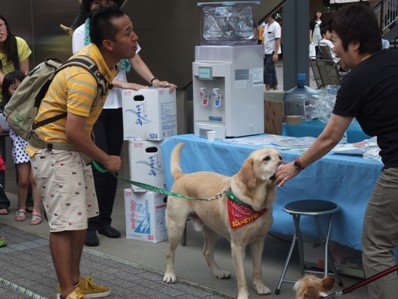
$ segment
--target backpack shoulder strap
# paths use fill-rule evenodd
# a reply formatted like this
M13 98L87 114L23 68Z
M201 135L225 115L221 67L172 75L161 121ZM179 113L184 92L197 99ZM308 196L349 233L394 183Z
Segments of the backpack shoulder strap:
M83 55L78 55L68 60L58 67L54 74L53 79L56 73L70 66L79 66L84 68L91 73L94 78L96 79L97 83L98 89L96 97L94 101L95 105L99 101L106 92L108 87L108 83L104 76L100 73L97 65L94 60L87 56ZM39 127L55 121L60 119L66 116L68 114L65 112L61 114L38 122L37 122L32 125L32 129L35 129ZM46 88L42 88L46 93L48 86ZM51 81L48 81L48 85L52 82L52 78ZM44 94L41 96L44 97Z
M97 65L94 61L94 60L87 56L83 55L79 55L74 57L73 57L61 65L57 71L58 72L63 69L70 66L79 66L84 68L90 72L96 80L97 82L98 88L98 92L96 97L95 102L99 100L106 92L108 87L108 83L104 76L100 73Z

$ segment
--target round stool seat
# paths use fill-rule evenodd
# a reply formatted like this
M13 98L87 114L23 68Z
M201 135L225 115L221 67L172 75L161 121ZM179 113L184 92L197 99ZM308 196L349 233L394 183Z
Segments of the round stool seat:
M307 200L301 200L295 201L288 203L284 206L284 211L291 214L310 215L318 215L329 214L337 212L341 208L333 202L328 201L324 200L312 199Z

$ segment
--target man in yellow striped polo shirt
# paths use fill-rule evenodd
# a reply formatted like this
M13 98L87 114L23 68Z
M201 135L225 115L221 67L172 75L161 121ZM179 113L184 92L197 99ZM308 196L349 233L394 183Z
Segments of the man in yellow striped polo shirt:
M98 215L98 207L91 166L86 163L85 156L100 162L108 171L117 172L121 166L121 157L109 155L96 146L92 138L92 128L102 110L107 92L97 101L97 80L84 67L70 66L57 74L44 97L35 121L38 121L67 112L67 116L49 124L42 126L35 130L35 137L45 142L45 146L37 146L37 143L30 142L26 150L32 158L33 171L45 208L50 228L50 248L60 288L58 298L76 298L103 297L110 294L110 289L94 284L91 277L81 277L80 272L80 261L87 229L87 218ZM90 36L92 43L80 50L76 55L86 55L95 61L100 72L109 83L116 74L116 65L121 59L134 57L137 49L137 38L130 18L117 7L106 7L93 12L90 27Z

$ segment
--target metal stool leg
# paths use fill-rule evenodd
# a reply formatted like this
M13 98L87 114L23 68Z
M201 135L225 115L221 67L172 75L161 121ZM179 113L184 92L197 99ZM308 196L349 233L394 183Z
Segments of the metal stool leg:
M327 277L329 272L328 269L328 239L324 240L323 235L321 227L319 218L321 218L317 215L313 217L317 228L318 234L320 241L320 243L323 247L324 245L324 262L325 260L324 267L324 277ZM325 237L328 238L328 237L329 236ZM329 222L330 224L330 219Z
M329 246L329 242L331 231L333 221L334 217L334 214L331 214L330 217L328 227L327 234L325 242L325 264L327 260L329 264L330 262L330 265L334 274L337 279L339 286L343 286L343 283L341 278L335 266L335 264L333 258L328 254Z
M330 264L331 270L332 268L333 273L337 279L339 285L342 286L343 284L340 276L335 266L334 261L330 255L329 254L329 243L334 214L330 214L329 219L327 230L326 238L324 240L323 235L320 223L319 216L314 216L317 228L321 243L324 247L324 259L325 263L324 268L324 277L328 276L330 272L328 267Z
M296 231L297 237L298 246L299 252L299 257L300 265L301 275L304 275L304 254L303 239L300 228L300 215L294 214L293 217Z
M290 248L288 254L286 261L277 286L277 287L274 293L278 295L280 292L281 287L284 281L285 281L284 278L286 274L289 264L293 251L295 246L296 240L296 233L294 233Z

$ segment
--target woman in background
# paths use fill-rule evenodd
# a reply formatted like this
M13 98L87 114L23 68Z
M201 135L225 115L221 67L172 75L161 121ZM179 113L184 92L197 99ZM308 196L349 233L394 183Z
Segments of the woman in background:
M310 26L309 36L310 42L314 44L316 48L317 53L315 54L320 55L319 50L317 46L319 45L319 42L322 38L321 30L321 26L324 26L325 24L322 25L323 22L322 17L322 11L318 9L315 13L314 19L311 21Z
M5 75L10 72L16 70L20 70L25 74L29 73L29 61L28 59L32 52L29 47L25 40L17 36L13 35L7 21L4 17L0 15L0 86L1 86Z
M13 34L9 25L5 17L0 15L0 89L2 85L4 77L6 74L15 70L19 70L26 75L29 71L29 57L32 52L25 40ZM4 215L8 214L9 200L0 195L0 215ZM6 159L6 149L5 136L0 136L0 152L4 160ZM0 170L0 184L5 189L5 172ZM27 210L32 207L31 197L26 202ZM2 95L0 93L0 107L4 106L2 99Z

